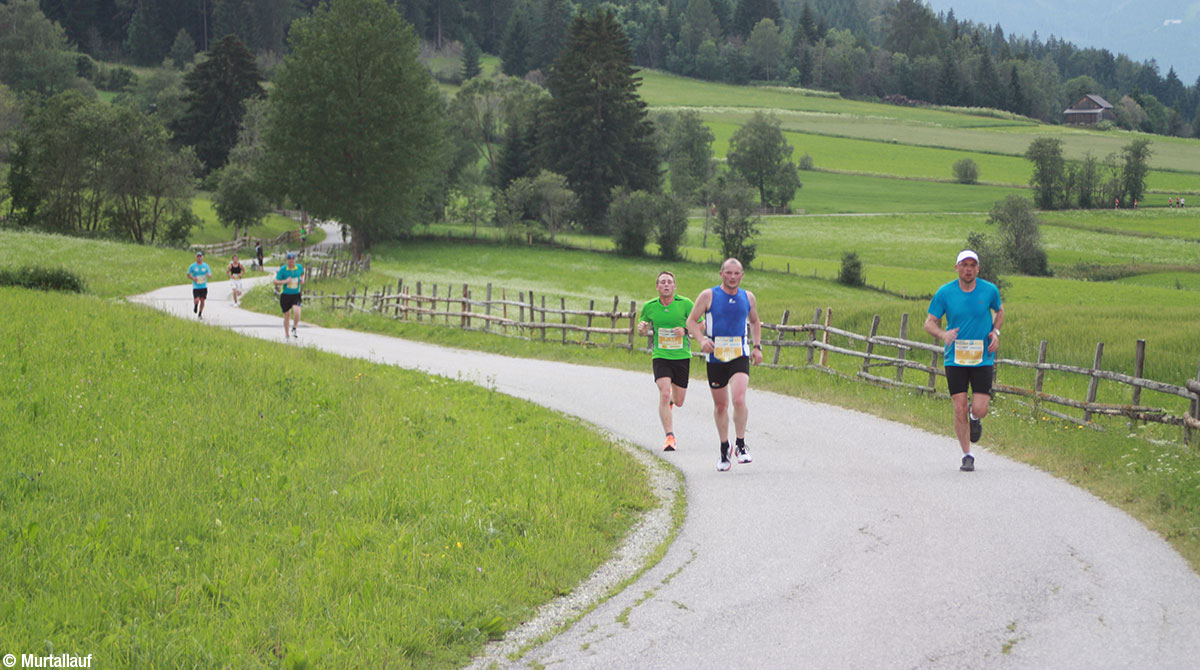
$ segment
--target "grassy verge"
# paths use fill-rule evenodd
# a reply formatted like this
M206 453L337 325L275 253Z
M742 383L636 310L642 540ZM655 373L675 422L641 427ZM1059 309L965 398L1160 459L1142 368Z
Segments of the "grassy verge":
M0 310L13 315L37 303L40 318L0 321L0 372L9 382L0 402L6 425L0 437L0 533L7 541L0 558L0 636L12 649L89 650L103 667L214 666L244 667L385 665L403 667L450 667L530 613L540 603L571 588L609 554L632 520L652 500L636 463L591 431L557 414L472 385L302 349L282 347L87 296L54 295L0 288Z
M189 240L190 244L214 244L228 241L234 238L232 230L222 225L217 217L213 201L209 195L201 194L192 199L192 210L201 221L201 225L192 230ZM295 220L275 213L269 213L260 224L249 229L249 236L267 239L274 238L285 232L298 229L299 225ZM324 231L318 228L308 235L308 245L314 245L324 240L325 236Z
M1194 447L1183 447L1179 428L1154 425L1127 427L1124 420L1099 419L1103 433L1041 418L1014 400L1001 398L989 422L987 446L1082 486L1134 515L1168 539L1195 567L1200 568L1200 457ZM1148 287L1032 279L1057 284L1029 285L1009 301L1010 318L1005 327L1006 356L1034 361L1039 339L1050 339L1052 360L1090 366L1096 340L1107 340L1105 367L1125 371L1132 367L1134 339L1149 339L1147 377L1180 383L1196 373L1195 306L1156 307L1153 330L1141 316L1159 295ZM371 275L315 284L309 289L342 292L352 285L377 287L403 276L407 285L416 281L481 285L489 281L513 291L520 289L570 300L620 294L626 307L630 297L649 298L660 262L575 251L409 242L402 247L376 249ZM811 319L812 306L837 306L836 326L865 333L875 312L885 315L881 332L897 332L901 310L910 313L910 333L918 334L926 303L848 289L826 279L751 272L746 285L757 293L766 318L775 320L788 303L797 321ZM323 325L378 332L451 346L521 356L642 370L646 355L619 350L513 339L441 326L403 322L368 314L329 310L309 302L304 317ZM951 434L947 401L873 386L814 371L757 370L754 386L864 411L947 435ZM1104 303L1067 305L1079 297L1064 292L1072 283L1096 292L1096 299L1123 290L1142 296L1142 305L1104 309ZM671 265L687 294L716 282L714 268L682 263ZM1087 379L1049 374L1047 391L1082 398ZM1128 388L1101 382L1098 399L1102 402L1128 402ZM1141 401L1184 410L1179 398L1145 392ZM1033 380L1022 370L1003 368L1002 382L1030 386ZM277 304L263 291L246 300L250 307L273 313ZM1060 302L1040 308L1029 296L1053 297L1057 294ZM855 362L844 358L834 364L842 373L853 374ZM794 349L789 362L804 363Z

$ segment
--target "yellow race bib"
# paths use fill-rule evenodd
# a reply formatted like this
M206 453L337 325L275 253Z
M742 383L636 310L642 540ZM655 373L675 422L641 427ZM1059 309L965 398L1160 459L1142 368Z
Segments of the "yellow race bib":
M977 366L982 363L984 348L984 340L965 340L959 339L954 341L954 360L957 365L964 366Z
M678 350L683 348L683 336L674 334L675 328L660 328L658 331L658 339L659 347L665 350Z
M739 336L720 336L713 338L714 346L713 356L718 360L724 362L728 362L745 355L743 345L743 338Z

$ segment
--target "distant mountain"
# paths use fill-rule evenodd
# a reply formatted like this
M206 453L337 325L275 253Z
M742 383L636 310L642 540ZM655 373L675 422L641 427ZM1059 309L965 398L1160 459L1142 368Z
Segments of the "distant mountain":
M1138 62L1151 59L1156 61L1163 77L1172 66L1186 87L1192 85L1200 73L1200 0L925 0L936 14L953 8L957 20L966 19L989 26L999 23L1006 35L1032 36L1035 30L1042 41L1052 35L1070 42L1081 48L1106 48L1114 54L1123 53Z

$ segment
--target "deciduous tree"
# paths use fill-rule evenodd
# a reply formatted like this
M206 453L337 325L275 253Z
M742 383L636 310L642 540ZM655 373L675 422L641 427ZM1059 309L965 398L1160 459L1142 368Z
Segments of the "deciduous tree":
M777 203L781 206L786 206L800 185L795 164L789 160L794 148L786 142L779 119L773 114L767 114L759 111L731 137L727 159L729 166L734 170L759 193L761 206Z
M1149 159L1153 153L1150 147L1150 140L1143 138L1133 140L1130 144L1123 147L1121 152L1123 163L1121 182L1128 206L1143 199L1145 192L1145 182L1149 169Z
M440 186L445 167L445 112L429 71L419 63L417 37L387 0L332 0L294 24L289 34L292 50L276 74L265 138L268 169L296 201L319 218L338 220L352 229L354 250L359 253L374 242L399 237L411 229L423 199Z
M713 175L713 157L712 144L715 138L712 132L704 123L698 112L691 110L685 110L679 113L669 132L667 140L667 157L672 192L684 202L696 202L701 186Z
M1061 204L1065 173L1061 139L1048 137L1039 137L1032 142L1025 153L1025 157L1033 163L1034 169L1029 182L1035 192L1035 201L1038 207L1045 210L1056 209Z

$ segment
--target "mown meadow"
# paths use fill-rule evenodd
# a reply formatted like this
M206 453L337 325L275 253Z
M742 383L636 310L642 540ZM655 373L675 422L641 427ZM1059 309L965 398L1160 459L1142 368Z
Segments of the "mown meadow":
M0 266L35 249L39 263L68 266L85 275L93 294L69 295L0 287L0 310L14 316L0 324L0 373L8 382L0 400L5 428L0 433L0 535L7 539L0 561L0 637L8 648L49 654L85 650L103 667L339 667L366 664L396 667L452 667L526 617L541 603L568 591L606 559L640 512L654 503L639 464L588 425L474 385L245 337L126 304L117 295L181 282L189 253L45 235L2 233Z

